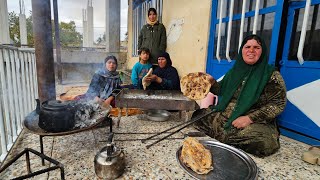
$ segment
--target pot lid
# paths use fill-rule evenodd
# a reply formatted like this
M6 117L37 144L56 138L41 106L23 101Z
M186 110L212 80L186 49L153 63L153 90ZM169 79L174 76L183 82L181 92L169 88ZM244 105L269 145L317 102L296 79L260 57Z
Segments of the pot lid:
M42 107L49 110L61 110L66 108L70 106L71 102L72 101L66 101L54 100L51 100L43 102Z

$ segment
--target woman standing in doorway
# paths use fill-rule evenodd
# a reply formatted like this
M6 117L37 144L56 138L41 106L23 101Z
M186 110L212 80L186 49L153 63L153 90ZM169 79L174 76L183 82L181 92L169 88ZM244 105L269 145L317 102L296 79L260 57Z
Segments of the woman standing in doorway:
M139 50L144 47L144 48L148 48L150 51L150 57L149 59L151 64L158 64L157 59L159 52L165 52L167 45L166 30L163 24L158 21L157 17L157 13L155 8L150 8L148 11L147 24L143 26L140 32L138 40L138 50Z

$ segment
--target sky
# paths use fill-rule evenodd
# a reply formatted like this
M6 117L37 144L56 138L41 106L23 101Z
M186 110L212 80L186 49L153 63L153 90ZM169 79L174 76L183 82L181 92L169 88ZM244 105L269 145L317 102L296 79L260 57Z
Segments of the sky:
M88 0L58 0L58 5L59 21L67 22L74 21L77 27L77 31L78 31L82 34L83 30L82 19L82 9L86 9ZM94 40L97 40L97 38L102 37L105 31L105 0L92 0L92 3L94 15ZM121 40L123 40L127 31L127 18L128 0L121 0L121 26L120 24L121 32ZM20 14L19 0L7 0L8 10L10 12L14 11L16 14ZM24 0L26 17L30 16L30 12L32 8L31 0ZM51 16L53 20L53 15ZM53 14L53 10L52 8L52 13Z

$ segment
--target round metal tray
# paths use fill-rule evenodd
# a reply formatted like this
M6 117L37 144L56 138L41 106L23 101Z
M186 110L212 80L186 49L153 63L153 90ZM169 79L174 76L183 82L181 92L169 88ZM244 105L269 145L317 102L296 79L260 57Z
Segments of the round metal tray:
M165 110L148 110L147 109L146 114L147 119L154 121L164 121L168 120L171 114L171 113Z
M203 145L211 151L213 160L213 168L215 168L206 175L202 175L195 173L192 169L188 167L182 162L180 158L181 154L182 146L177 150L176 155L177 160L182 168L191 176L197 179L209 179L222 180L227 179L238 180L252 180L257 179L258 175L258 170L256 164L253 159L241 150L225 144L219 142L211 141L200 141Z

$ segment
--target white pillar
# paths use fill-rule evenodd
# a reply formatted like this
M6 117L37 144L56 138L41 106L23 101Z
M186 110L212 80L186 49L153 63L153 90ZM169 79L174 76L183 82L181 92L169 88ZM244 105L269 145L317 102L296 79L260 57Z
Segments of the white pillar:
M0 44L10 44L9 26L8 19L8 13L7 4L7 0L0 0L0 28L1 26L0 35Z
M94 41L93 37L94 33L93 28L93 13L92 0L88 0L87 13L87 39L88 47L93 47L93 41Z
M27 45L27 31L26 20L25 11L24 0L19 0L20 10L19 18L20 38L21 45Z
M119 52L120 50L120 1L118 0L106 0L106 25L106 51L109 52Z
M88 47L87 38L87 18L86 9L83 9L83 47Z
M19 18L20 30L20 39L21 45L27 45L27 31L26 22L26 18L25 14L19 14Z

